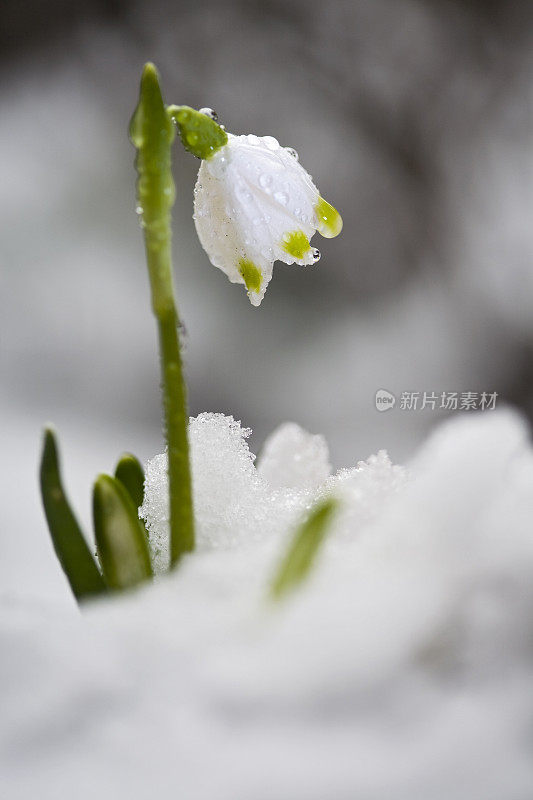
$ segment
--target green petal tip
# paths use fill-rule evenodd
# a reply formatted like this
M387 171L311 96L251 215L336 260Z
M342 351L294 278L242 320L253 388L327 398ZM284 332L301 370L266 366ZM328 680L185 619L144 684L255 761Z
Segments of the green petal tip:
M333 238L337 236L341 233L343 225L343 221L341 216L335 208L323 198L319 197L315 210L318 220L317 231L325 238Z
M256 293L260 292L262 281L262 274L259 268L250 259L241 258L238 263L238 268L241 275L249 292Z

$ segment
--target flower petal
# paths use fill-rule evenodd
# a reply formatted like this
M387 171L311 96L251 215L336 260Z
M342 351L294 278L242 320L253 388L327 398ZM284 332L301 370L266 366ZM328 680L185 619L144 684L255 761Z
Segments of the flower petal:
M201 164L195 191L195 223L199 238L213 265L225 272L231 282L244 284L253 305L259 305L272 275L274 260L303 265L316 263L320 253L310 245L310 240L319 226L323 235L332 236L339 232L342 222L336 211L321 198L312 178L300 164L292 149L281 147L275 137L236 136L229 134L227 145Z

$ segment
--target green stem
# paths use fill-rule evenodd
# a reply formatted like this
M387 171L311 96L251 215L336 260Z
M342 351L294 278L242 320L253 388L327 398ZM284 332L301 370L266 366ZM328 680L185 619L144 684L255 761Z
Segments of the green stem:
M187 426L185 384L182 375L181 357L177 332L177 315L158 320L163 383L163 393L168 451L168 467L170 515L170 554L171 564L177 563L183 553L194 549L194 523L192 503Z
M177 563L183 553L194 549L194 527L187 429L188 419L179 338L179 319L174 300L171 251L171 220L170 213L174 200L174 186L171 170L170 148L174 135L174 127L166 112L160 90L157 69L151 64L146 64L142 75L139 103L132 119L130 131L131 138L138 151L136 165L139 176L137 186L138 211L141 215L152 296L152 308L157 321L159 336L165 430L168 452L170 553L171 566Z

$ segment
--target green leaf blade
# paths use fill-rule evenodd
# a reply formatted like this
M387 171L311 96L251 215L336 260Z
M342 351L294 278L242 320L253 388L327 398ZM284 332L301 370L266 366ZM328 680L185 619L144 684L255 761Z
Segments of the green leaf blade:
M68 580L75 597L80 602L107 592L106 585L95 563L85 539L66 497L61 478L57 445L54 431L47 427L44 434L44 439L40 470L40 482L43 505L54 549Z
M93 518L98 553L104 576L110 588L116 590L130 589L151 578L153 574L148 546L144 529L137 515L137 511L127 490L119 480L111 476L102 474L95 481L93 493Z
M115 469L115 476L124 486L128 492L137 511L143 503L144 497L144 481L145 479L144 470L138 459L132 453L124 453L120 458ZM142 519L138 519L148 541L148 532Z
M317 555L327 535L333 517L338 510L339 504L336 499L331 497L320 501L314 506L309 515L299 526L279 567L270 588L270 594L273 599L278 600L293 590L307 578L316 560Z
M142 505L144 497L144 471L142 466L138 459L131 453L124 453L120 458L115 469L115 476L124 486L128 492L132 500L135 507L138 508Z

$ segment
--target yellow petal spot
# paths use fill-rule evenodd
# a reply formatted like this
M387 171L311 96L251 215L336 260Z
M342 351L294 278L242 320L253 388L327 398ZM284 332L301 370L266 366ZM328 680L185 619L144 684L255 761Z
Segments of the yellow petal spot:
M238 263L239 272L243 278L248 291L256 293L260 291L262 280L262 274L259 268L249 259L241 258Z
M284 234L281 246L285 252L297 259L303 259L305 255L310 249L310 245L309 241L303 232L299 230Z
M324 238L333 238L340 234L343 226L342 218L336 209L320 196L315 209L318 219L318 225L317 230Z

